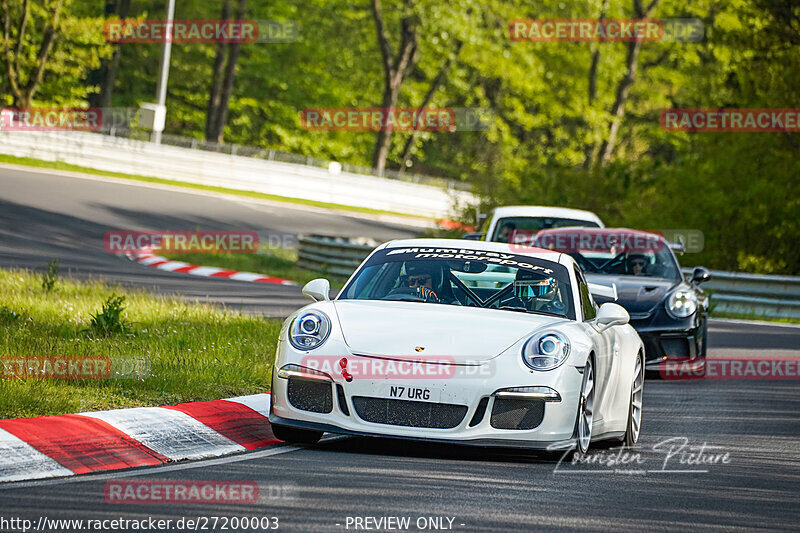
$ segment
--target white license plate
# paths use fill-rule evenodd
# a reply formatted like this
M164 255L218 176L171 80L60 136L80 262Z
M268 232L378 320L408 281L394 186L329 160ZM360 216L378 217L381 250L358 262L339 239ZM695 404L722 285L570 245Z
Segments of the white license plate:
M432 388L401 385L395 385L387 384L382 386L381 395L386 398L415 401L434 402L440 402L441 390Z

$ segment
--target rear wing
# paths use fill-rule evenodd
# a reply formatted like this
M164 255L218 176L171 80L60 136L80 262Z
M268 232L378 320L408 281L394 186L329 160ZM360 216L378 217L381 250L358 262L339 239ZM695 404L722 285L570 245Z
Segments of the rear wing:
M612 283L610 286L606 285L602 285L594 283L587 283L589 290L592 295L613 300L615 301L618 299L618 295L616 285Z
M674 253L678 254L682 254L686 252L686 247L681 238L677 241L666 241L669 247Z

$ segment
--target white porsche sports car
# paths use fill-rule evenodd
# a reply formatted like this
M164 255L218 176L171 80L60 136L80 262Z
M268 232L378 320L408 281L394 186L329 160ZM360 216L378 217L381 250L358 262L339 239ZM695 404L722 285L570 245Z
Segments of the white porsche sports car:
M645 350L623 307L611 302L597 308L591 292L608 296L613 288L588 285L576 262L567 254L500 243L436 239L415 239L388 242L378 247L358 268L335 299L330 300L328 280L309 281L302 293L316 301L291 315L281 329L273 373L270 418L276 438L291 442L314 443L326 432L489 446L587 450L591 441L613 438L632 447L640 437Z

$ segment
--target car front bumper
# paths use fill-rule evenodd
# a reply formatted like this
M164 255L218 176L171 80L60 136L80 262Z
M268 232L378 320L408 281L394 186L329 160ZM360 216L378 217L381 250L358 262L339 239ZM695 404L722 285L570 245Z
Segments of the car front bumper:
M671 359L686 360L692 360L697 359L702 361L703 344L702 328L698 326L687 330L667 330L639 327L633 324L644 344L646 359L645 366L649 369L653 369L663 362Z
M567 447L573 443L583 369L567 364L548 372L533 372L523 365L520 358L496 358L477 367L460 368L450 376L433 378L395 379L356 378L349 381L338 375L314 379L314 383L300 383L297 377L287 378L278 376L279 368L297 358L292 357L294 350L281 345L273 373L270 420L275 425L318 430L333 433L416 439L487 446L537 448L541 449ZM522 399L512 394L495 394L503 388L544 386L557 393L559 399ZM430 391L430 400L389 398L391 387ZM347 355L351 361L359 356Z
M665 361L673 359L686 360L701 360L704 353L703 344L705 340L703 333L706 321L705 312L698 312L689 317L682 319L676 319L669 316L663 308L649 314L637 315L632 313L630 323L636 330L643 342L645 348L646 368L652 370Z

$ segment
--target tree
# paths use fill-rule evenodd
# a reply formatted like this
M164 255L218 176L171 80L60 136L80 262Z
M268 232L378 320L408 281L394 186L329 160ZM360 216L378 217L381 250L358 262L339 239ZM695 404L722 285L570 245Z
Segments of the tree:
M445 61L432 81L428 90L425 95L422 102L419 106L419 109L427 108L430 104L436 91L440 88L446 79L463 46L463 42L458 41L454 52ZM414 128L405 143L402 151L401 160L402 164L401 168L401 172L411 166L411 151L417 136L419 130Z
M417 54L418 46L415 24L415 17L411 10L411 0L403 0L406 13L401 20L401 41L397 52L393 53L385 25L381 4L380 0L372 0L372 10L382 62L382 67L384 75L384 84L382 102L382 108L386 110L396 107L401 88L404 81L413 68L418 58ZM391 144L393 130L390 125L378 131L372 161L373 167L379 175L384 172Z
M99 91L90 97L90 105L93 107L106 108L110 108L117 72L119 66L122 48L122 45L118 44L113 47L113 53L111 57L102 60L99 68L91 72L89 79L89 85L99 85ZM131 0L107 0L105 8L105 14L107 18L116 17L122 19L126 19L130 11Z
M75 6L71 0L24 0L20 3L9 4L9 0L1 0L0 5L2 9L2 42L0 46L0 66L6 78L7 96L13 107L28 108L40 97L51 104L65 106L85 105L86 99L96 88L85 83L87 72L98 67L102 58L110 56L111 47L104 41L102 32L103 18L84 12L87 8L81 5Z
M13 106L21 108L28 108L42 81L47 63L54 43L59 30L59 24L64 0L56 0L52 3L43 5L46 11L51 12L50 17L42 19L41 38L34 61L27 60L23 49L26 39L33 38L39 28L34 27L35 21L31 21L31 28L27 27L29 22L32 18L30 0L24 0L19 16L16 32L12 30L11 11L7 0L3 0L3 50L8 82L13 98ZM15 39L17 43L11 48Z
M610 161L625 113L625 109L632 86L636 80L639 56L643 41L635 40L628 44L625 65L625 75L619 81L617 86L615 100L611 110L612 119L607 137L600 149L601 164L605 164ZM649 18L661 0L654 0L644 9L641 0L633 0L633 10L635 18Z
M235 42L233 43L219 43L217 48L212 77L212 82L208 101L205 131L205 137L208 142L223 143L224 130L227 119L229 104L234 84L236 69L241 48L241 43ZM247 9L247 0L239 0L236 16L236 20L243 20ZM231 11L231 0L225 0L222 10L222 20L229 20Z

